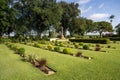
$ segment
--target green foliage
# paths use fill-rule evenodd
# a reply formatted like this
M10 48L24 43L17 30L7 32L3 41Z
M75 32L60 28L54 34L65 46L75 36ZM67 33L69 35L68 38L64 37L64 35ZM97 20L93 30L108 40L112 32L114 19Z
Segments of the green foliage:
M120 65L120 45L111 43L110 45L113 47L115 46L117 48L116 50L108 49L107 48L108 53L93 51L83 50L83 55L90 56L94 58L91 60L87 60L70 56L68 55L55 54L55 52L48 51L39 49L35 49L34 47L30 47L22 44L17 44L17 46L24 46L27 52L26 55L28 55L32 52L33 56L34 54L37 55L41 59L42 57L46 58L48 62L47 66L57 71L54 75L47 76L43 74L40 70L36 69L35 68L34 66L28 63L23 62L19 56L15 54L3 44L0 45L0 80L20 80L24 79L29 80L37 80L39 79L46 80L46 76L48 80L73 80L73 78L76 80L80 80L78 79L85 80L110 80L114 79L119 80L120 78L118 70L120 70L119 63ZM72 49L73 52L75 50L74 54L76 54L76 49ZM97 73L98 74L97 77L94 75L92 75ZM87 71L87 76L82 74L85 73L86 73ZM106 46L109 44L104 44L102 45ZM10 74L14 75L15 76L10 76ZM67 68L69 68L70 71L69 72ZM91 74L91 70L92 72L94 74ZM9 61L9 63L5 63ZM75 76L76 74L77 76L77 77ZM5 71L8 70L10 71ZM105 47L104 49L106 49ZM107 67L106 65L107 63ZM14 71L13 69L14 67ZM19 71L18 69L19 67ZM112 77L111 75L112 73Z
M84 35L85 32L87 32L87 29L91 30L89 29L93 27L91 26L89 26L90 28L87 28L88 25L86 23L87 19L83 18L75 18L73 19L72 20L72 26L71 24L70 30L71 36L73 36L77 38L79 38L79 37ZM73 28L73 26L74 26L74 27Z
M18 49L16 45L12 45L11 48L12 50L16 51Z
M30 54L29 56L28 54L27 61L33 63L34 63L36 58L36 55L32 54Z
M64 47L65 47L64 43L62 42L60 42L59 46Z
M83 46L84 44L84 42L80 42L79 45Z
M68 39L72 42L79 42L92 43L97 43L106 44L110 43L110 39L100 38L97 38L93 39Z
M53 45L49 44L50 45L47 45L48 50L53 50Z
M56 41L55 44L55 46L59 46L59 42Z
M36 43L34 43L34 47L38 47L38 44Z
M11 48L12 44L10 43L5 44L10 48Z
M89 46L87 45L83 45L83 49L88 50L89 48Z
M59 3L62 8L63 8L63 12L61 20L61 25L63 28L64 35L66 35L66 30L72 26L73 28L73 26L75 27L77 26L72 25L73 23L71 22L74 22L70 20L72 20L78 16L80 11L78 8L78 4L74 3L67 4L69 3L62 1L64 2L61 2ZM76 28L74 28L74 29L75 29Z
M70 54L72 50L70 49L72 48L65 48L64 50L63 48L63 53L66 54Z
M54 47L54 51L59 52L60 52L60 47L58 46L56 47Z
M112 41L120 41L120 37L110 37L108 38Z
M112 27L111 23L104 21L100 21L102 22L96 22L94 23L95 29L99 32L100 36L101 38L102 36L102 32L107 31L112 31Z
M17 53L21 56L24 57L25 57L25 48L19 48Z
M0 38L0 43L3 43L10 42L12 41L8 38Z
M42 40L38 42L41 44L46 44L47 43L46 40Z
M79 44L75 43L77 44L74 44L75 48L79 48Z
M42 44L36 43L34 43L34 47L41 48L42 48Z
M82 56L82 52L76 52L78 53L74 56L78 57L81 57Z

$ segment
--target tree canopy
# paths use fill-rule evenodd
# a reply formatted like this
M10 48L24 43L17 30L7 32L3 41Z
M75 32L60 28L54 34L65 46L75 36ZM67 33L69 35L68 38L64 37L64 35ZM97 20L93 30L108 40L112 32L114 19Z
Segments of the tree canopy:
M102 32L108 31L112 31L112 27L111 23L104 21L100 21L102 22L96 22L94 23L95 27L95 30L99 32L100 36L101 38L102 36Z
M109 23L104 21L98 22L93 22L92 20L81 17L80 16L80 10L78 7L80 6L76 3L72 2L73 3L68 3L64 1L58 2L55 0L1 0L0 3L0 37L4 34L8 34L9 36L11 32L14 32L16 36L21 36L19 35L26 36L30 36L31 31L35 33L39 37L46 32L48 32L49 36L56 32L59 33L61 32L61 27L63 27L64 36L65 35L68 30L70 34L70 36L79 35L83 36L85 33L93 31L98 30L100 34L101 35L103 31L111 31L112 29L112 25ZM113 19L114 17L115 16L111 16L110 19ZM51 31L52 28L55 31Z

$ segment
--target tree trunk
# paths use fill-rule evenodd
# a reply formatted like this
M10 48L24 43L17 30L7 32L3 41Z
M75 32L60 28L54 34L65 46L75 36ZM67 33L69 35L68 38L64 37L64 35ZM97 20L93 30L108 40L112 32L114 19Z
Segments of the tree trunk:
M102 37L102 32L99 32L100 36L101 39Z
M37 34L38 38L42 38L41 34L43 34L41 32L37 32Z
M0 33L0 38L2 38L2 33Z

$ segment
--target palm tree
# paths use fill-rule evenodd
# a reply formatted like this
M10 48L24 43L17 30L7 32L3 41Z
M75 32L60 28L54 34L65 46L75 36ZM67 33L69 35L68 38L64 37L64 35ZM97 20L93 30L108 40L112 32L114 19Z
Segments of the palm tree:
M111 24L115 16L113 15L112 15L109 17Z

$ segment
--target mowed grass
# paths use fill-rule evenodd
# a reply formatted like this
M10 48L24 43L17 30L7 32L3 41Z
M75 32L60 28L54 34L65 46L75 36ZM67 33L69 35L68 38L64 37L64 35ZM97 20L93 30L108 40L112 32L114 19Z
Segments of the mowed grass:
M119 80L120 78L120 44L111 44L109 45L114 46L118 49L107 49L108 53L102 52L91 51L85 50L79 50L83 52L83 55L90 56L94 58L92 60L88 60L71 56L70 55L66 55L55 52L47 51L49 50L44 50L37 48L20 44L15 44L20 47L24 47L26 50L26 54L34 54L38 56L38 58L43 58L47 59L47 65L56 71L56 73L50 76L46 75L38 69L34 67L34 66L27 62L24 62L22 61L20 56L16 54L14 54L14 52L10 50L4 45L0 45L0 80ZM77 51L77 49L73 49L73 51Z

